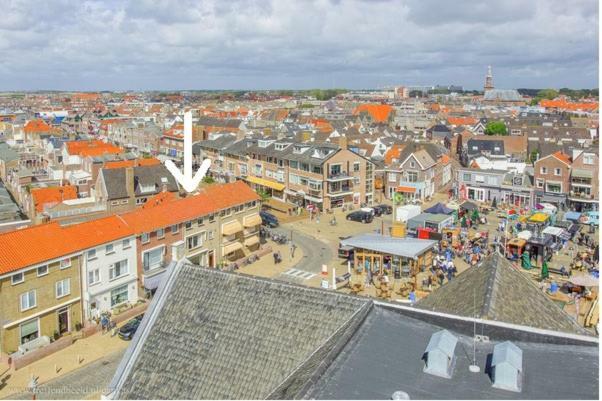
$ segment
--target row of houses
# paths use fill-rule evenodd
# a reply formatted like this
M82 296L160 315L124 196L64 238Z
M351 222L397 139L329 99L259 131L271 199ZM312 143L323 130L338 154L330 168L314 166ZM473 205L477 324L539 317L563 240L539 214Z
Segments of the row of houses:
M211 172L215 177L226 182L237 179L242 179L257 190L266 192L274 198L301 206L314 205L324 210L349 205L359 206L364 203L371 204L374 200L374 183L375 165L371 160L348 149L344 137L339 144L327 143L318 144L294 142L286 139L254 138L237 139L235 135L222 135L210 140L197 142L193 146L193 153L198 161L207 158L212 161Z
M598 196L598 168L599 158L596 152L585 150L580 150L568 155L559 151L536 160L532 166L523 165L524 168L498 169L494 163L493 168L485 169L475 165L458 168L456 178L458 195L462 198L485 202L497 201L523 207L534 207L537 203L546 202L578 211L597 210Z
M7 355L18 351L20 347L44 336L55 337L77 330L89 324L103 312L114 311L125 305L131 305L155 291L171 260L186 258L199 266L220 267L259 249L259 198L245 183L239 182L210 186L197 194L178 200L173 193L162 192L134 211L65 226L52 222L0 234L0 352Z

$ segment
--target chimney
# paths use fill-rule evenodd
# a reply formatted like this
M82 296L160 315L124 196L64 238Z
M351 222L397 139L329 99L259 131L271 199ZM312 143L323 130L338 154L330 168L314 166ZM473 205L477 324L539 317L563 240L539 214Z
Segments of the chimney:
M134 174L133 167L127 167L125 168L125 172L126 188L128 197L134 197Z
M348 149L347 139L346 136L342 135L339 138L339 145L341 149Z

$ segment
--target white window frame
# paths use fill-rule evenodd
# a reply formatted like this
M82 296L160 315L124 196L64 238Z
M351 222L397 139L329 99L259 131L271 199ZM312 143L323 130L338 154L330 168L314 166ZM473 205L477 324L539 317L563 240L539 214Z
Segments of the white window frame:
M142 233L141 236L141 244L146 244L150 242L150 234L148 233Z
M540 174L546 175L547 173L547 167L541 167L540 170Z
M70 295L70 278L66 278L64 279L56 282L55 285L55 294L57 299ZM60 294L59 292L60 289Z
M59 267L60 265L60 270L66 269L72 266L72 263L71 258L64 258L60 260L60 262Z
M555 168L554 171L554 175L557 176L561 176L562 174L562 170L559 168Z
M105 247L105 254L108 255L115 253L114 244L110 243L112 244L107 244Z
M97 259L96 253L96 249L91 249L87 251L86 255L87 261L92 261Z
M122 249L127 249L131 248L131 240L128 238L122 240Z
M159 228L161 229L156 230L156 235L157 239L161 239L165 238L165 229L163 228Z
M35 308L37 305L37 294L35 288L24 293L20 294L20 310L21 312L29 310ZM24 308L23 305L24 296L27 296L27 307ZM33 305L29 303L30 299L29 295L33 293Z
M88 286L91 286L97 284L101 282L101 273L99 268L95 268L97 269L90 270L89 269L87 278ZM92 276L92 282L90 279Z
M109 268L109 281L112 281L120 278L125 276L129 274L129 260L126 258L110 265ZM116 265L118 265L119 263L120 269L120 274L116 275ZM125 266L124 270L121 270L122 262Z
M177 224L175 224L170 227L170 229L172 234L177 234L179 231L179 225Z
M24 282L25 281L25 277L24 272L18 272L20 273L16 273L11 276L11 285L16 285ZM15 277L19 277L20 275L21 279L16 281L15 278Z
M47 275L49 272L49 266L47 265L41 265L43 266L38 266L36 270L37 272L37 277L41 277ZM42 268L45 267L46 269L46 271L45 272L40 274L40 269Z

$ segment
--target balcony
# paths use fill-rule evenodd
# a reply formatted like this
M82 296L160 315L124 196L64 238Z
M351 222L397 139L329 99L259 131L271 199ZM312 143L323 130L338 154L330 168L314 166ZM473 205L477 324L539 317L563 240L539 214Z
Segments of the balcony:
M349 180L353 179L354 177L347 174L349 173L345 172L330 172L332 173L328 174L327 181L332 182L342 181Z
M337 196L348 195L353 194L353 187L351 186L342 186L338 188L329 188L327 196Z

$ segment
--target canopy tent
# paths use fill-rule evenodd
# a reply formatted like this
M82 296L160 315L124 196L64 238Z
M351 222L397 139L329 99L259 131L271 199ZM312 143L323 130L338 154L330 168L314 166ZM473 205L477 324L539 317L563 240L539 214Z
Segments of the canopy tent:
M465 211L471 211L479 208L478 207L478 206L472 202L466 201L460 205L460 210Z
M567 240L571 238L571 234L562 228L553 226L547 226L542 232L542 234L546 234L551 235Z
M569 211L570 212L566 212L564 216L564 220L576 222L579 222L580 216L581 218L581 213L577 212Z
M519 232L517 235L517 237L528 241L532 236L532 235L531 231L527 230L526 230Z
M427 213L438 214L444 214L448 215L453 213L454 211L453 209L449 208L442 203L439 202L433 206L423 211Z
M546 222L549 218L549 215L545 213L541 212L538 212L529 217L528 221L534 223L542 223Z

